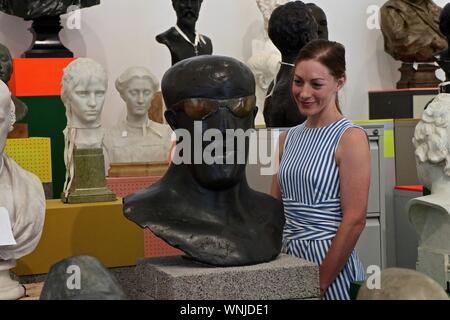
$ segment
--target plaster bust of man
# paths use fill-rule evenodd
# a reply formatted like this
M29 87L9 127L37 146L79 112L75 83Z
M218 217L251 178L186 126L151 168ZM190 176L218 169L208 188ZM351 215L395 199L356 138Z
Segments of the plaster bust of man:
M7 134L11 130L15 120L15 113L9 90L4 82L0 82L0 187L2 191L0 194L0 223L7 224L1 227L10 228L15 244L11 242L7 243L0 243L0 300L7 299L18 299L24 295L24 289L17 281L13 281L10 277L9 270L15 266L16 260L32 252L37 245L40 239L43 227L45 214L45 197L42 184L36 176L24 170L13 160L4 153Z
M203 0L172 0L172 4L177 16L177 22L175 26L164 32L156 36L157 41L167 46L171 54L172 65L187 58L200 55L208 55L212 54L213 49L211 40L207 37L198 33L196 30L196 23L198 19L200 10Z
M421 183L431 191L430 195L410 200L408 204L409 217L419 236L419 241L417 270L425 273L430 276L444 287L446 287L446 275L444 263L444 256L450 254L450 110L450 94L441 93L429 104L422 115L422 119L416 127L413 141L415 148L418 176Z
M142 227L147 227L170 244L184 251L191 259L215 266L234 266L255 264L270 261L276 258L280 252L284 217L282 204L268 195L251 190L246 180L245 169L249 146L248 137L223 150L224 145L216 146L223 152L217 151L211 162L203 156L212 146L203 135L208 132L214 133L226 144L226 135L240 129L245 132L254 128L254 118L257 111L255 104L255 82L251 70L242 63L232 58L219 56L203 56L187 59L178 63L167 71L162 80L162 92L168 109L165 114L167 121L175 131L178 141L175 158L182 153L183 155L179 163L172 162L164 177L157 183L124 199L124 215ZM200 142L195 137L199 134L203 136Z
M148 118L148 111L150 107L153 96L159 87L159 83L155 76L147 69L143 67L130 67L119 76L115 82L116 88L125 102L127 111L126 118L122 120L115 126L108 129L105 135L104 144L110 163L130 163L163 162L168 160L168 156L171 145L171 137L172 131L169 125L161 124L153 121Z
M431 0L388 0L382 7L380 12L381 18L380 23L385 43L385 51L391 55L394 59L404 62L414 63L415 62L433 62L433 54L446 48L447 44L445 38L439 30L439 17L442 10Z
M300 50L308 43L318 38L318 27L315 19L306 5L301 1L292 1L276 8L273 12L269 21L269 36L276 47L280 50L282 57L281 66L276 78L274 84L269 87L267 96L264 107L264 117L267 127L291 127L302 123L306 118L300 112L291 94L291 82L293 66L294 61Z
M67 12L68 8L74 5L80 8L88 7L100 4L100 0L2 0L0 3L0 11L23 18L27 20L38 18L44 16L58 16Z
M77 149L101 148L104 136L104 132L101 126L101 114L105 100L105 96L108 84L106 71L100 64L89 58L80 58L70 63L65 69L62 81L61 98L66 108L67 126L64 132L67 142L73 142Z
M12 57L8 48L0 43L0 78L6 85L10 81L13 70ZM25 117L27 113L28 109L26 105L15 96L11 96L12 99L15 105L16 115L16 120L19 121Z

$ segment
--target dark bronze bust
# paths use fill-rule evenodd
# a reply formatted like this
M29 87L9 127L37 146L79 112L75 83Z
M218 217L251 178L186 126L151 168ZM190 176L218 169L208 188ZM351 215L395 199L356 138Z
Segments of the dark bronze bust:
M280 70L276 77L276 81L269 86L268 91L268 97L266 98L263 112L265 121L267 127L291 127L300 124L305 121L306 117L301 114L295 102L292 97L291 90L293 63L299 52L306 44L318 37L318 26L313 16L307 6L301 1L294 1L278 7L273 12L269 21L269 37L282 54L282 60Z
M8 48L0 43L0 77L3 82L8 85L9 80L10 81L13 69L12 57ZM20 100L16 97L12 95L11 98L15 105L16 121L20 121L27 115L28 109L26 105Z
M315 19L318 26L318 38L321 39L328 40L328 24L326 15L322 8L313 3L307 3L306 5Z
M184 59L195 56L202 55L211 55L213 50L211 40L207 37L198 33L196 30L196 23L198 19L201 6L203 0L172 0L172 4L177 16L177 22L175 26L156 36L157 41L167 46L171 54L172 65Z
M60 24L60 15L67 13L69 9L76 8L83 8L93 6L100 4L100 0L0 0L0 11L10 15L18 16L26 20L33 20L31 31L32 31L34 38L31 48L22 55L24 57L41 58L54 57L73 57L73 53L63 46L59 38L59 33L63 27Z
M450 36L450 2L444 6L444 7L441 13L440 18L440 30L447 40L447 48L442 51L437 53L434 57L436 61L439 65L444 71L446 75L446 82L450 81L450 56L449 52ZM448 93L450 93L450 85L441 86L441 91Z
M385 50L395 59L404 62L414 63L415 62L431 62L433 54L445 48L446 46L445 39L439 29L439 18L441 10L432 0L388 0L382 7L380 11L380 24L385 43Z
M233 145L231 150L227 147L221 155L216 154L212 163L208 163L204 155L213 143L207 139L198 139L198 134L205 134L214 130L226 141L226 136L232 132L253 130L257 109L255 105L255 81L251 70L244 64L232 58L219 56L209 56L205 55L184 60L176 64L167 71L162 80L162 91L167 108L165 118L177 135L177 148L174 159L165 175L157 184L124 198L124 215L142 227L146 227L173 246L185 252L188 258L204 263L216 266L231 266L248 265L271 261L280 254L284 219L282 203L268 195L250 189L247 182L245 172L249 146L248 137ZM177 157L182 154L184 160L175 164ZM188 147L181 150L182 144ZM238 158L243 157L244 161L240 162Z
M44 286L40 296L40 300L126 300L128 299L116 278L110 272L100 261L91 256L73 256L64 259L54 264L48 272Z
M447 46L446 40L439 29L439 17L442 9L431 0L388 0L382 7L380 11L380 25L384 40L385 51L395 59L401 61L402 65L400 69L401 77L396 86L398 89L411 88L430 88L437 87L440 81L435 77L435 71L439 68L432 64L433 60L433 55L442 50Z
M31 20L45 16L58 16L67 12L68 8L71 6L76 6L80 8L88 7L100 4L100 0L0 0L0 11L5 13L23 18L26 20Z

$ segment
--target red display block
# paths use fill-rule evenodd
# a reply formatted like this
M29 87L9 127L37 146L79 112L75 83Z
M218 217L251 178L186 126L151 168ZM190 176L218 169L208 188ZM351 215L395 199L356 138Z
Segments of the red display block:
M162 177L158 176L149 176L145 177L117 177L112 178L110 177L106 179L106 185L111 190L119 197L125 197L130 194L150 186L158 181ZM181 251L172 247L162 240L154 235L147 227L144 231L144 256L147 257L172 256L185 254Z
M9 85L12 94L19 97L22 96L59 96L61 89L61 82L64 68L76 58L15 58L13 61L13 73Z

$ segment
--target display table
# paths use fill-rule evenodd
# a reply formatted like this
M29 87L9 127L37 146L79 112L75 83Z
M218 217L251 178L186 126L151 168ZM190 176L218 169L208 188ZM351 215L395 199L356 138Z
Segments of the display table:
M69 256L88 255L96 257L107 267L134 266L138 259L144 257L143 244L143 230L124 217L123 212L122 199L112 202L77 204L64 204L59 200L48 200L44 227L41 239L35 251L29 255L17 261L17 266L13 271L19 275L34 275L47 273L53 264Z
M53 179L53 198L59 198L63 188L65 175L64 154L64 138L62 132L66 126L65 107L60 98L61 85L63 70L74 58L17 58L13 60L13 73L9 85L12 94L16 96L28 106L28 113L26 117L19 122L28 124L28 132L30 137L47 137L51 138L52 171Z

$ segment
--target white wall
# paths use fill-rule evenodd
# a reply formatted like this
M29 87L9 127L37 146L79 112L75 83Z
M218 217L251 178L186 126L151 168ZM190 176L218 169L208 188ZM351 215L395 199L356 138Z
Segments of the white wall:
M103 0L100 6L83 9L81 30L65 30L61 32L62 42L78 56L88 56L103 64L108 69L110 86L103 116L103 122L105 126L113 125L123 113L123 104L114 87L114 79L129 65L146 65L160 80L166 69L170 67L170 56L167 48L158 43L154 39L156 35L174 25L176 18L169 0ZM367 8L371 5L381 6L385 0L316 0L311 1L322 7L328 16L330 33L330 39L343 43L347 50L348 83L341 97L344 112L350 119L368 119L368 90L393 89L399 77L397 69L400 65L384 52L381 30L370 30L367 26L368 15ZM263 22L254 0L204 0L198 24L198 30L212 38L215 54L227 55L246 61L251 55L251 40ZM18 18L0 13L0 42L9 47L13 56L17 57L28 48L32 38L28 30L31 23ZM436 4L443 5L448 1L436 0Z

